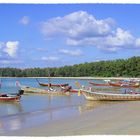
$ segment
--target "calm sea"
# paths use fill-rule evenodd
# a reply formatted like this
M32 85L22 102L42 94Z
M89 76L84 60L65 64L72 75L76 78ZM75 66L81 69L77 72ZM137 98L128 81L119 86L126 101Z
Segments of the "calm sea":
M52 96L35 94L32 94L28 95L23 95L21 98L20 102L12 103L5 103L7 102L0 103L0 134L2 135L6 132L12 131L29 127L33 127L38 125L52 121L57 120L76 115L80 115L80 114L93 108L94 106L93 102L86 101L83 96L77 96L77 94L73 94L69 97L65 96ZM18 81L23 85L34 87L40 87L37 82L35 78L2 78L2 85L0 89L0 92L3 93L3 92L14 93L18 91L19 90L15 83ZM81 84L84 85L88 85L89 80L85 80L65 79L51 79L52 84L53 83L69 83L73 88L77 88L75 86L75 81L77 81ZM44 78L40 78L39 81L41 82L48 83L48 79Z

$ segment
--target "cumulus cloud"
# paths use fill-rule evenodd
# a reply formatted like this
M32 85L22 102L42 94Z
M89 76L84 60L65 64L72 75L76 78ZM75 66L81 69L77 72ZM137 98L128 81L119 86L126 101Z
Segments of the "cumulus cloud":
M30 20L28 16L23 16L19 21L20 24L27 25L29 24Z
M19 47L19 42L17 41L8 41L5 45L5 49L4 47L3 52L7 53L10 57L15 57L17 53L17 51Z
M17 53L19 49L19 41L8 41L6 42L0 42L0 58L1 64L2 62L5 63L9 63L7 62L11 63L13 61L14 62L17 57Z
M41 23L41 30L42 32L47 38L51 37L55 37L59 36L60 37L64 37L66 40L67 45L76 46L92 46L104 51L112 52L116 52L119 50L129 48L134 48L132 49L140 48L140 38L137 38L132 35L130 31L123 29L119 27L116 27L115 20L111 18L101 19L97 19L92 15L88 13L85 11L76 11L78 12L71 13L63 17L56 17L48 20ZM65 50L61 50L61 52L67 54L65 53L70 54L71 52Z
M57 35L61 35L60 34L71 38L75 38L79 39L85 37L85 36L87 37L100 36L104 36L110 33L111 32L111 28L114 23L114 20L110 18L106 19L100 20L95 19L95 17L91 15L84 11L79 11L70 14L63 17L57 17L41 23L41 27L43 34L47 36L48 37Z
M69 39L67 40L67 44L72 45L76 45L74 46L81 45L88 45L95 46L100 49L103 50L111 52L115 52L123 48L132 48L136 47L135 42L136 44L136 40L132 34L128 31L126 31L120 28L117 28L114 32L106 36L102 37L96 37L86 38L79 40L73 39ZM140 45L140 44L138 44L138 39L137 41L137 45L139 45Z
M136 39L133 36L129 31L126 31L120 28L117 28L114 34L108 36L102 39L100 43L99 41L98 48L99 48L103 50L105 50L111 52L116 52L121 49L130 48L134 48L135 46Z
M2 65L8 65L6 66L13 64L19 64L23 62L19 59L17 59L17 55L18 57L17 53L19 49L19 41L9 41L5 42L0 42L0 65L4 66Z
M67 55L76 56L81 56L82 55L82 51L78 49L76 50L70 50L64 49L60 49L59 52Z
M140 38L137 38L135 42L136 47L140 47Z
M60 59L58 57L54 56L50 56L46 57L42 57L41 60L48 61L58 61Z

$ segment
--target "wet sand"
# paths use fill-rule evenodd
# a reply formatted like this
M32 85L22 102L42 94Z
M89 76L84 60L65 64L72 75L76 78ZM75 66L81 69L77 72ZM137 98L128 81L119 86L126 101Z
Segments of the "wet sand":
M42 125L37 127L24 129L11 132L10 132L4 135L7 136L66 136L87 135L139 135L140 133L140 102L138 101L132 101L128 102L116 102L104 104L97 103L96 106L90 108L89 111L83 112L79 115L63 119L53 121Z

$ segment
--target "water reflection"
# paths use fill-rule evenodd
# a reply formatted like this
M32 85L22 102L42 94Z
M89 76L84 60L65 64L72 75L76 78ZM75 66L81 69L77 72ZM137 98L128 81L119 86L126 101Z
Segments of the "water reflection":
M104 105L104 103L99 101L90 101L86 100L84 104L79 106L78 109L80 114L85 113L83 112L91 111L96 108L100 106Z
M68 114L67 111L68 105L69 107L68 111L71 112L71 110L70 105L71 101L70 97L62 97L44 96L40 96L34 95L36 96L32 96L29 98L24 98L24 100L19 103L0 103L0 113L1 111L0 118L0 133L2 134L7 133L10 131L17 130L23 128L31 127L35 125L49 121L58 119L62 117L63 115L61 114ZM40 107L40 103L41 103L44 102L43 104L43 108L34 109L32 106L33 105L37 102ZM27 107L30 109L26 110L24 104L25 102L27 106L31 101L33 103L28 105L31 105ZM39 102L33 101L33 99L38 99ZM63 104L68 103L65 105ZM46 107L44 106L45 104L46 106ZM57 100L57 104L56 102ZM46 101L46 105L45 103Z
M97 101L88 101L82 96L73 95L71 96L58 96L38 95L30 96L23 96L21 102L17 103L0 103L0 113L1 111L0 118L0 131L1 135L8 133L10 131L12 131L24 128L33 127L42 124L52 121L61 119L73 116L74 115L80 115L85 112L92 111L98 108L106 105L110 105L120 103L118 102L107 102L101 101L103 102Z
M111 101L90 101L86 100L84 104L80 105L78 108L80 114L81 114L88 111L93 111L93 110L103 106L112 105L117 104L121 104L126 102L124 101L115 101L117 102Z
M107 102L101 101L103 102L97 101L88 101L81 97L74 96L68 97L58 97L46 96L47 106L48 107L36 110L28 111L23 110L23 108L22 104L7 104L1 103L0 106L4 106L5 104L5 110L8 112L5 112L9 115L1 115L0 118L0 131L1 135L8 133L8 132L24 128L33 127L42 124L52 121L61 119L73 116L74 114L77 115L90 111L92 111L98 108L106 105L110 105L120 103L118 102ZM58 103L54 105L54 102L57 102L56 101L61 103L59 105ZM44 95L42 100L39 101L43 101L43 100L45 96ZM80 101L79 99L80 97Z
M23 111L23 109L20 103L19 102L13 103L8 103L2 102L4 103L0 103L0 113L1 111L0 120L0 133L2 133L9 130L15 130L20 128L21 126L21 122L25 121L25 120L22 115L19 114Z
M0 128L0 133L3 133L8 131L20 129L22 127L22 123L23 123L20 117L15 117L17 118L12 117L14 118L8 118L0 119L0 125L1 123Z
M21 102L0 102L0 113L1 111L0 117L4 117L8 115L12 115L23 111L23 109L20 103Z

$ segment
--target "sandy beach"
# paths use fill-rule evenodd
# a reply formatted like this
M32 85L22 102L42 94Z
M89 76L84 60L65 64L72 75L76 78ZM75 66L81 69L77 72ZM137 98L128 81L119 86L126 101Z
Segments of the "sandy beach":
M66 136L87 135L139 135L140 133L140 110L139 112L140 102L138 101L131 101L129 102L116 102L112 103L109 102L104 105L99 104L99 106L97 102L97 106L90 109L90 111L83 113L79 115L59 120L51 122L32 128L24 129L16 131L11 132L7 134L4 135L7 136Z

